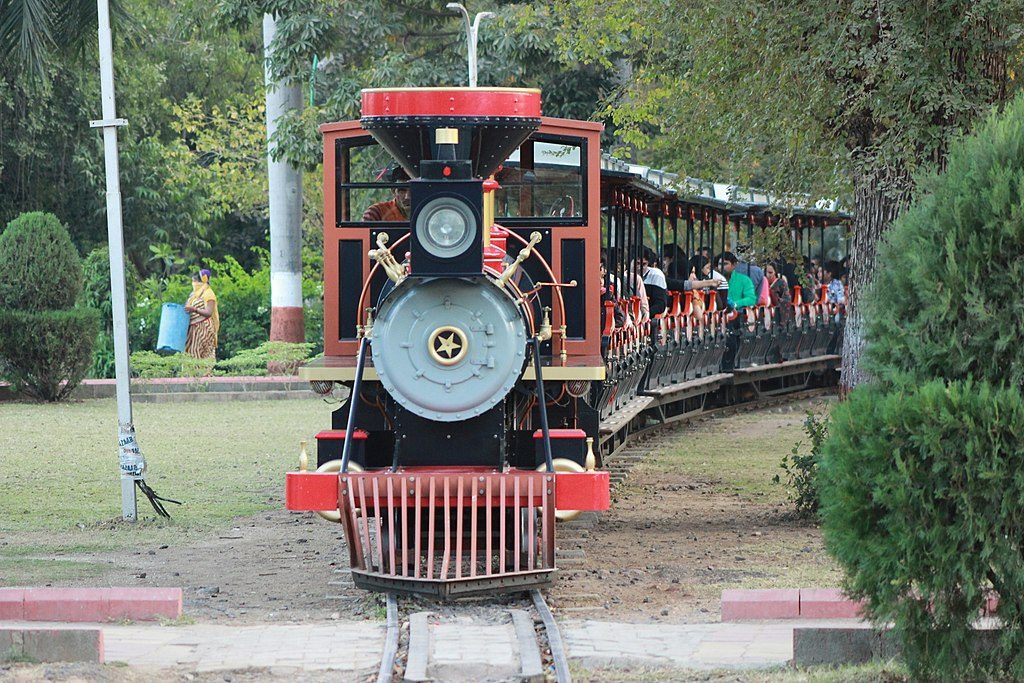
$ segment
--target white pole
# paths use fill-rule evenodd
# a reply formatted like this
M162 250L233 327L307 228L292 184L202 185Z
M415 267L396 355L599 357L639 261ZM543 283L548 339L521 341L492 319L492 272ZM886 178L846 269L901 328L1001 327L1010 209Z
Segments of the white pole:
M477 44L480 25L483 19L496 17L493 12L478 12L471 24L468 11L462 4L455 2L446 3L446 8L460 13L463 17L467 39L467 54L469 87L477 87Z
M116 118L112 48L108 0L97 0L102 109L102 120L90 121L90 126L103 129L106 187L106 202L109 250L118 424L118 442L122 497L122 517L129 521L137 521L137 505L135 480L141 477L145 469L145 461L135 440L130 391L123 235L117 140L117 127L127 124L126 120Z

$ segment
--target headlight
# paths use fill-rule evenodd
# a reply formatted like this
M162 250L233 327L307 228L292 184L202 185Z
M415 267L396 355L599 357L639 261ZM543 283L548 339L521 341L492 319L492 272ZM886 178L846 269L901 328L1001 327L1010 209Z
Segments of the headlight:
M476 236L476 220L470 207L455 198L447 197L440 197L430 201L419 213L416 223L417 238L429 254L441 258L453 258L463 253Z

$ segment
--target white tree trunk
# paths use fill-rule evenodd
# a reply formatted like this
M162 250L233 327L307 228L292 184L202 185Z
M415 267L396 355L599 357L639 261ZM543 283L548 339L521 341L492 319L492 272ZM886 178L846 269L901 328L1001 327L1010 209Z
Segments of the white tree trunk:
M269 68L271 45L276 32L276 19L268 14L264 16L263 29L265 58L266 110L268 154L271 288L271 322L270 339L274 341L304 342L304 327L301 271L302 172L283 160L276 161L272 158L273 144L271 140L277 128L278 120L289 111L303 108L301 86L274 81Z

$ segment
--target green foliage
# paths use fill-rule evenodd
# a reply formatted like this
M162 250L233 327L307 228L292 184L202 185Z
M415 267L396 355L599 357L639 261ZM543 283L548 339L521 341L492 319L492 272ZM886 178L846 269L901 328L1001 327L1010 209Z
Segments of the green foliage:
M230 358L213 363L207 359L197 359L183 353L163 355L150 351L138 351L131 354L130 363L133 375L143 379L168 378L177 377L198 378L214 375L245 376L264 376L268 374L268 366L272 367L276 374L294 374L303 361L308 359L314 345L309 343L265 342L254 348L243 350Z
M645 161L697 176L733 179L785 191L799 189L820 196L848 196L857 177L895 168L894 179L941 163L946 144L1012 89L1024 54L1019 50L1024 4L1019 0L978 3L961 0L885 4L855 0L829 0L817 3L765 3L758 0L703 0L681 3L636 2L631 0L556 0L553 13L563 29L555 34L568 55L619 71L622 77L604 100L603 116L612 117L626 143L642 148Z
M221 358L231 357L242 350L256 347L268 338L270 323L270 274L267 252L260 250L261 267L250 273L234 257L228 256L221 262L206 261L204 265L213 271L210 284L218 299L218 310L221 323L217 354ZM184 303L192 289L189 275L176 275L165 281L151 278L144 283L132 319L132 345L138 349L155 349L162 304L169 302Z
M795 506L797 514L802 517L812 517L817 513L820 504L818 486L818 474L821 458L821 446L828 438L828 417L816 415L813 411L808 411L804 423L804 429L810 441L810 449L808 453L801 453L802 441L795 444L790 454L783 456L780 466L786 476L786 486L790 490L789 499ZM781 483L780 474L773 478L774 483Z
M870 297L867 352L874 374L887 381L906 373L920 378L977 379L1019 387L1024 385L1024 300L1020 295L1024 276L1024 261L1019 257L1024 244L1024 98L1018 97L1002 114L990 116L974 135L952 146L946 173L925 178L921 184L925 194L897 222L879 251L881 267Z
M131 354L130 359L130 366L133 375L142 379L168 378L175 377L198 378L209 376L214 373L214 363L208 359L198 359L183 353L164 355L158 354L152 351L138 351Z
M9 223L5 231L0 236L0 308L28 311L39 311L69 308L74 304L81 288L82 271L81 260L66 229L54 215L41 212L25 213Z
M77 308L65 310L37 311L22 311L10 309L0 309L0 374L6 377L20 391L32 397L49 401L58 401L68 396L84 376L91 362L93 344L99 328L99 313L93 309Z
M314 345L310 343L296 343L268 341L253 349L244 350L232 357L217 363L217 369L227 375L260 376L268 374L268 367L272 368L276 374L296 374L298 367L309 357Z
M860 387L832 411L831 437L825 444L819 478L824 535L830 551L846 569L849 594L867 601L869 616L880 622L892 621L903 636L903 653L916 680L982 680L1004 676L1017 681L1024 673L1024 561L1019 544L1024 532L1020 503L1024 497L1024 403L1017 388L995 388L989 383L934 380L918 387L885 389L874 386ZM991 589L998 591L1002 636L995 648L974 648L973 626Z
M893 622L903 638L903 651L913 677L924 680L1020 679L1024 674L1024 520L1019 503L1024 499L1024 366L1020 343L1024 319L1020 291L1024 268L1018 258L1024 238L1024 98L1019 96L1002 114L991 116L974 135L952 146L945 174L923 180L924 195L896 223L880 252L883 267L871 291L868 309L868 352L875 383L857 389L832 413L831 438L824 444L819 476L823 528L828 548L844 567L851 595L866 599L873 619ZM993 647L979 647L973 628L989 590L998 594L1001 635Z
M97 336L91 366L86 376L94 378L114 377L115 365L113 342L113 330L109 259L109 253L107 247L97 247L88 254L82 263L83 281L77 305L96 309L100 315L100 330ZM139 280L138 274L133 265L127 261L125 274L127 308L129 312L134 309Z

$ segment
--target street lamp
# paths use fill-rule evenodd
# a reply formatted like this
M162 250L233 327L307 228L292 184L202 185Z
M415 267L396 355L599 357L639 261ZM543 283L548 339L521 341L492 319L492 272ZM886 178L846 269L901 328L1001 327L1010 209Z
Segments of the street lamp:
M471 24L468 11L460 2L450 2L445 5L447 9L461 13L464 20L467 38L468 65L469 87L477 87L477 44L479 28L483 19L492 18L496 16L493 12L478 12Z

